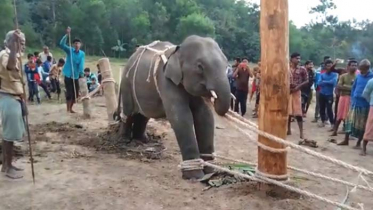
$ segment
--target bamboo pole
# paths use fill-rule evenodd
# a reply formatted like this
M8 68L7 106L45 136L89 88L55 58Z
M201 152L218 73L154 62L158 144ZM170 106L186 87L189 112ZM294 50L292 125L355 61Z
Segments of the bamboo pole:
M117 106L117 99L115 91L115 81L114 81L112 72L109 60L108 58L103 58L98 61L98 63L101 71L102 79L102 84L105 97L107 111L108 117L109 125L115 123L114 118L113 120L113 115L116 110Z
M90 98L88 97L87 96L89 92L88 90L87 81L85 77L79 79L79 85L82 99L83 111L83 117L86 118L91 118Z
M274 135L284 139L286 138L288 114L289 86L289 36L288 13L288 0L261 0L260 34L261 40L261 85L260 90L259 129L263 131ZM258 171L269 177L279 180L283 180L287 179L287 153L273 153L258 147ZM274 148L284 148L282 145L261 136L259 136L258 141L267 146Z

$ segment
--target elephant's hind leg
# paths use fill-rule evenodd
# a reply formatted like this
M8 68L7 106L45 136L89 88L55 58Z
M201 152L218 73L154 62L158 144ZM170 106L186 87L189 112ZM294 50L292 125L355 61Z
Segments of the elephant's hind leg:
M134 121L133 130L133 139L139 140L143 142L148 142L149 140L146 134L146 127L149 120L149 118L147 118L144 116L140 114L136 114L134 115L133 116L133 123Z
M202 98L195 98L191 105L193 115L195 134L196 132L196 137L200 154L212 155L214 151L214 129L215 129L213 113ZM209 167L205 167L203 171L207 174L213 172L213 169ZM206 161L215 159L212 157L201 156L201 158Z

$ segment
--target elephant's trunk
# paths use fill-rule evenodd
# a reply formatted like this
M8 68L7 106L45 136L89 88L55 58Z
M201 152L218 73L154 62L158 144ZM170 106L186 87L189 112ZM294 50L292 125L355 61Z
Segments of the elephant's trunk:
M215 100L214 104L214 108L217 114L221 116L225 115L229 110L230 106L231 99L231 95L230 88L228 80L226 82L225 80L219 82L219 85L215 86L214 91L215 92L217 97Z

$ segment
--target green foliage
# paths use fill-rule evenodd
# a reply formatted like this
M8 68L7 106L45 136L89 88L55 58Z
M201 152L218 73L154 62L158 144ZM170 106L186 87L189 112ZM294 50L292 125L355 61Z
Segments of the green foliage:
M39 49L43 44L55 48L64 34L67 26L72 27L72 37L81 39L84 44L83 48L88 55L103 55L119 57L129 57L137 44L142 45L147 44L154 40L162 40L169 41L179 44L186 37L192 34L213 37L230 60L236 57L246 57L255 62L260 59L260 42L259 23L260 13L259 6L246 0L105 0L17 0L18 22L27 39L27 46L31 49ZM331 15L331 11L338 6L333 0L319 0L319 4L311 8L310 13L315 15L316 19L303 27L298 28L291 21L289 27L290 35L289 46L291 52L300 52L303 60L310 59L317 63L326 55L338 58L346 59L352 57L359 59L366 57L372 58L373 48L373 23L368 21L359 22L353 21L340 22L337 17ZM2 0L0 7L0 41L6 32L15 28L13 0Z

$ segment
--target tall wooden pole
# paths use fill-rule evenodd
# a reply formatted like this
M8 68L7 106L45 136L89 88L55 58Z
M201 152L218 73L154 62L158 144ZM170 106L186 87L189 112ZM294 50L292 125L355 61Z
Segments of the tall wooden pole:
M260 34L261 40L261 79L260 94L259 129L263 131L285 139L287 134L288 107L289 93L289 37L288 14L288 0L261 0ZM287 156L286 152L278 153L273 153L258 147L258 172L271 178L282 180L287 179ZM272 148L284 148L283 145L277 143L260 135L258 141L263 144Z

